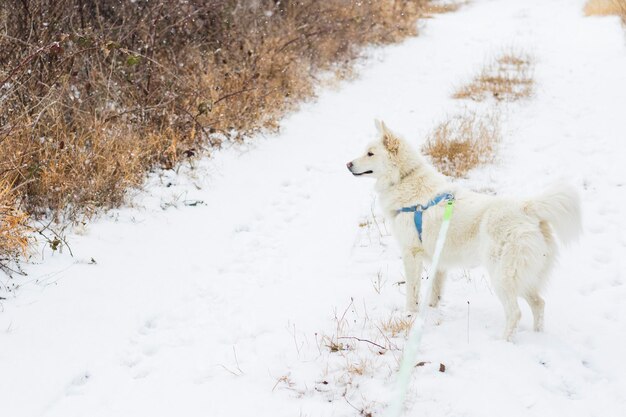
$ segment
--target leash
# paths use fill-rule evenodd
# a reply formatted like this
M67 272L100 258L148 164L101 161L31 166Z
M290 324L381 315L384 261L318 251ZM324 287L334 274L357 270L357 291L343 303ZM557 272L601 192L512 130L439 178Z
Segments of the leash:
M427 309L427 304L423 302L413 323L405 346L401 363L397 378L396 397L390 405L386 415L389 417L401 417L408 388L422 336L425 322L425 316ZM453 211L454 197L447 199L447 204L444 212L443 219L437 240L431 264L427 275L430 279L426 281L425 301L429 299L442 250L444 245Z

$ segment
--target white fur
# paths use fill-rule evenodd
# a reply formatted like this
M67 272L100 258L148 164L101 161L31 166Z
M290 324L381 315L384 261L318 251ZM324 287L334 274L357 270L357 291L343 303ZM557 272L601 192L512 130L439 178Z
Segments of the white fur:
M504 308L506 322L503 338L510 340L521 317L517 297L523 297L531 307L534 317L534 329L539 332L543 326L544 301L540 295L557 254L554 234L564 243L572 242L581 232L580 201L575 190L565 185L558 185L533 199L519 199L484 195L462 189L437 172L403 140L396 136L381 122L376 122L381 139L368 147L365 155L349 163L348 167L353 174L375 178L382 207L402 250L407 285L406 308L410 311L417 311L422 267L423 262L431 260L442 219L444 203L430 208L423 213L422 243L418 238L411 213L396 213L399 208L427 202L439 193L452 191L456 198L454 212L440 262L440 271L435 278L430 305L435 307L439 300L446 270L455 267L469 268L483 266L488 270L493 288Z

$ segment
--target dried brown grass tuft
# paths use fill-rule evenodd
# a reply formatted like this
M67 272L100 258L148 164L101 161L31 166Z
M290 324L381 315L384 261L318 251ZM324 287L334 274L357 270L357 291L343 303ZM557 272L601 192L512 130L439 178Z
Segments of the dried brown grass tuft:
M441 14L453 12L457 10L462 6L468 2L466 1L457 1L455 2L431 2L425 5L424 10L426 17L431 17L436 14Z
M29 230L26 224L27 220L27 215L16 208L17 207L14 190L8 182L4 181L0 181L0 267L2 267L6 261L13 259L17 256L26 254L28 246L28 241L27 234Z
M489 97L493 97L496 101L513 101L528 97L532 94L533 84L534 83L532 74L533 66L533 59L527 54L512 50L508 50L498 55L493 61L488 63L476 77L468 84L461 86L453 95L454 98L465 99L471 99L477 101L481 101Z
M396 337L400 335L407 336L411 328L413 321L413 317L391 317L387 319L380 322L380 327L385 333L390 334L391 337Z
M353 374L359 375L361 376L366 374L371 366L371 365L368 360L362 358L357 361L358 362L352 363L347 363L346 368L346 372Z
M623 23L626 24L626 0L588 0L584 7L584 13L588 16L606 16L613 15L621 17Z
M439 171L446 175L454 177L461 177L474 167L490 162L494 159L494 154L501 137L499 118L498 114L493 112L481 115L469 111L463 114L451 117L438 125L429 135L423 148L423 152L430 157L433 163Z

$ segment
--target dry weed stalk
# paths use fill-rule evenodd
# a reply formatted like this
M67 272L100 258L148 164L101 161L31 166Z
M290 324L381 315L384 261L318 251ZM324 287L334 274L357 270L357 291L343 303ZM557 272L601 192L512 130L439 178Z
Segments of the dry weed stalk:
M385 285L387 280L385 279L383 274L381 270L380 269L377 273L376 278L372 281L372 285L374 289L375 292L380 295L382 292L382 290Z
M471 99L475 101L481 101L489 97L493 97L496 101L513 101L528 97L532 94L533 82L533 62L531 57L527 54L513 50L508 50L498 55L493 61L488 63L476 77L469 83L459 88L453 95L454 98L463 99Z
M461 177L474 167L490 162L494 159L495 149L501 138L499 118L498 114L494 112L481 115L467 111L466 113L449 118L437 126L429 135L422 151L430 157L433 163L438 170L446 175L454 177Z

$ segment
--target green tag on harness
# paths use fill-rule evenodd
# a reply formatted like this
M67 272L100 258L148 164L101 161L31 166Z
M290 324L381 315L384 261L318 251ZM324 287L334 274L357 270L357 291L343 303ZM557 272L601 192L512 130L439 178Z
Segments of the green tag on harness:
M456 200L448 200L447 203L444 213L443 219L444 221L448 221L450 220L452 215L454 202Z

